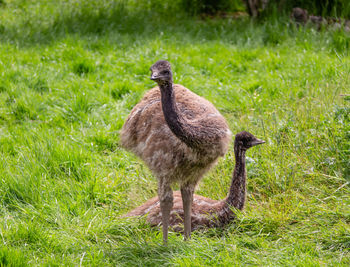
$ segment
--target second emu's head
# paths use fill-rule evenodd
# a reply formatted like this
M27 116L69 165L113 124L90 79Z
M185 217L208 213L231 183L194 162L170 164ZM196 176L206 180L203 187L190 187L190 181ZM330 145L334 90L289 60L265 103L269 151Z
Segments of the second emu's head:
M235 135L235 141L234 143L235 147L245 150L246 150L254 146L265 143L266 142L257 138L252 134L248 132L244 131L243 131Z
M172 75L171 66L169 62L164 60L159 60L150 67L151 73L151 80L153 80L157 82L159 84L166 82L168 82L172 83Z

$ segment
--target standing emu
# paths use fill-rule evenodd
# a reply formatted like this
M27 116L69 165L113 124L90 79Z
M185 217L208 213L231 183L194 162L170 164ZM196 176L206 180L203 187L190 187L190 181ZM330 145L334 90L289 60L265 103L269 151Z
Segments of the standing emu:
M254 146L265 143L248 132L241 132L236 135L234 144L235 162L235 167L233 172L231 184L228 196L224 199L219 201L203 197L199 195L194 195L193 201L192 212L191 229L194 230L206 227L222 226L230 222L235 216L234 209L242 210L244 206L246 193L246 179L245 156L245 151ZM153 226L157 226L161 224L160 211L160 203L158 197L154 197L142 205L129 212L125 217L138 216L147 216L147 221ZM169 224L173 229L175 231L182 231L181 223L183 220L184 215L180 192L176 191L174 194L174 205L171 211Z
M199 180L216 162L218 158L226 153L231 139L231 133L224 118L211 103L182 86L173 83L171 67L169 62L161 60L151 66L151 79L159 85L147 92L143 98L133 109L129 115L121 131L121 142L122 146L133 152L143 160L158 179L158 192L163 229L163 242L167 245L170 212L173 206L173 193L171 187L172 183L179 182L184 212L184 231L185 239L189 238L191 233L191 211L194 189Z

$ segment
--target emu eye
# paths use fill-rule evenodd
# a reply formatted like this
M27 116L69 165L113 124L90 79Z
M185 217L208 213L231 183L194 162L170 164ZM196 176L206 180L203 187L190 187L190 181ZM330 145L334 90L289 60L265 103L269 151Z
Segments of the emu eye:
M164 70L163 73L163 74L168 75L169 73L169 71L168 70Z

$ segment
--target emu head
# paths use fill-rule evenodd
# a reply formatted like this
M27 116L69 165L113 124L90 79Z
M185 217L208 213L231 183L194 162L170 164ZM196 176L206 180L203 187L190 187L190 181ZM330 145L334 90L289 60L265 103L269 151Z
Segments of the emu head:
M266 142L257 138L252 134L248 132L244 131L237 134L236 133L235 140L235 146L237 146L241 148L242 149L246 150L254 146L265 143Z
M153 80L157 82L159 84L166 82L168 82L172 83L172 75L171 66L169 62L164 60L159 60L150 67L151 73L151 80Z

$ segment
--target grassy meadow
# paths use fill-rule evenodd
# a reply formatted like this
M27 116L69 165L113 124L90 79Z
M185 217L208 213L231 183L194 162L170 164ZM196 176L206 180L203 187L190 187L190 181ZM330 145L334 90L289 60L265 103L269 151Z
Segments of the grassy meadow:
M1 0L0 6L0 266L238 266L247 265L270 266L350 266L350 34L339 30L323 30L319 32L310 27L297 28L285 17L253 22L246 18L232 19L187 17L174 7L160 4L156 1L43 1ZM167 59L173 64L174 81L211 101L226 118L233 133L246 130L267 142L263 145L252 149L247 153L248 196L245 209L228 227L194 232L191 240L185 243L181 235L170 233L168 247L162 246L162 235L159 229L149 227L144 219L120 219L121 215L157 194L156 179L139 159L119 146L119 132L130 110L155 83L149 79L149 66L159 59ZM234 165L233 146L200 183L195 193L214 199L223 199L227 194Z

